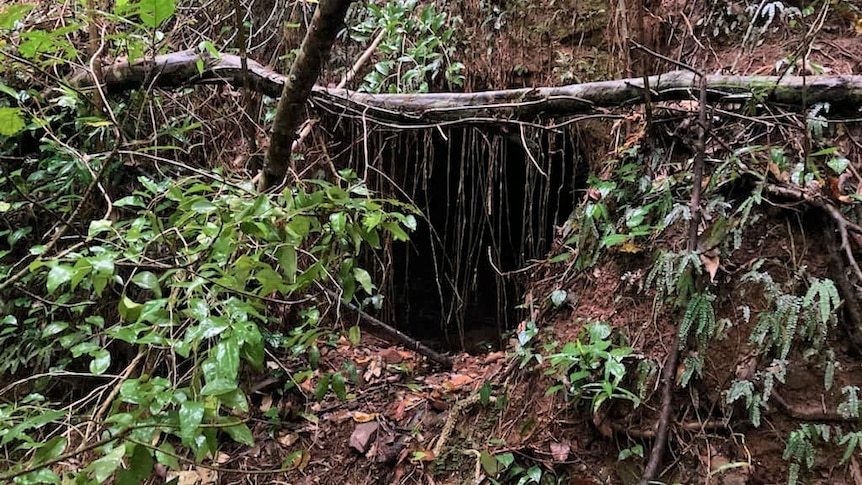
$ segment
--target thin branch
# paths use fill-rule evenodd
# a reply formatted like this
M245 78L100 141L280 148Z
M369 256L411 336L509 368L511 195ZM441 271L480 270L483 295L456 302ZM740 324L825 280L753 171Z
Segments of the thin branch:
M669 354L662 371L662 401L656 436L647 465L641 478L640 485L647 485L658 476L666 446L671 418L673 392L679 354L679 329L674 328ZM698 233L701 218L701 192L704 174L706 126L707 122L706 111L707 94L706 77L701 77L697 151L694 162L693 170L692 191L690 203L691 218L688 235L687 248L689 252L697 251Z
M345 89L329 89L319 86L313 87L310 99L316 106L328 106L335 112L352 109L355 113L366 111L367 118L374 120L398 121L409 124L421 124L462 119L468 117L480 118L533 120L537 117L569 116L577 114L595 112L599 109L643 103L645 86L644 78L631 78L561 86L465 93L385 94L360 93ZM755 100L761 103L781 103L804 109L803 100L809 105L826 101L850 107L862 105L862 76L741 76L705 75L708 101L736 103ZM189 84L227 84L241 88L243 81L241 58L223 53L217 59L206 52L182 51L130 63L118 62L103 67L104 83L110 91L119 92L151 84L164 88L174 88ZM698 72L675 71L647 77L652 102L686 99L696 96ZM248 80L252 89L272 97L281 97L286 77L248 58L247 63ZM92 82L87 75L75 74L70 79L70 85L81 87ZM198 60L204 63L203 73L197 71ZM680 65L667 58L662 59L690 70L690 66Z
M372 328L384 333L397 342L441 365L447 369L451 369L453 365L452 358L446 355L437 352L427 346L370 315L351 303L341 299L338 295L330 290L325 290L326 293L338 301L340 300L346 307L359 315L362 320Z

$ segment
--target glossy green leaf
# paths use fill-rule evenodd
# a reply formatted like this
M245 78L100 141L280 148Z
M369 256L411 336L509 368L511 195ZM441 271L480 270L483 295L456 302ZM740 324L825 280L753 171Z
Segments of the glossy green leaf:
M206 396L217 396L231 392L237 389L237 381L226 378L220 377L208 382L201 389L201 395Z
M355 279L361 286L364 291L369 294L373 293L374 286L372 282L370 274L366 270L357 267L353 269L353 275Z
M834 157L827 161L827 166L833 170L837 174L842 174L847 168L850 164L848 159L844 157Z
M88 237L93 237L101 233L105 232L110 231L112 225L112 221L108 219L101 219L97 220L94 220L90 222L88 230Z
M90 354L93 358L89 365L90 372L95 375L101 375L107 370L111 362L111 355L109 351L105 349L100 349Z
M630 236L626 234L611 234L602 239L602 247L612 247L624 243L630 239Z
M180 406L178 414L180 427L180 436L184 443L188 444L192 443L199 434L199 430L204 416L204 404L201 402L188 400L183 402Z
M135 302L126 296L123 296L120 300L118 307L118 311L122 320L128 323L136 322L140 316L144 305Z
M330 226L333 231L337 234L342 234L345 229L347 219L346 215L342 212L337 212L329 215Z
M67 444L67 439L62 436L55 436L39 447L35 453L33 461L36 463L42 463L57 457L64 452Z
M107 479L113 475L121 464L125 454L125 444L120 444L113 449L104 456L93 462L86 468L93 473L93 477L96 483L104 483Z
M550 298L552 303L554 307L560 307L565 301L568 293L564 290L558 289L552 292Z
M75 271L70 266L59 264L52 267L47 276L46 288L49 293L53 293L58 287L65 283L70 281Z
M161 288L157 276L153 273L149 271L144 271L135 274L131 280L138 287L152 291L157 298L161 298Z
M239 424L222 428L234 441L249 446L254 446L254 439L250 430L245 423L239 423ZM223 424L236 421L236 418L230 417L232 418L225 418Z
M344 376L339 372L331 374L330 385L333 391L340 400L346 400L346 384Z
M18 477L16 478L14 483L18 485L53 484L60 484L62 483L59 476L52 470L48 468L42 468Z

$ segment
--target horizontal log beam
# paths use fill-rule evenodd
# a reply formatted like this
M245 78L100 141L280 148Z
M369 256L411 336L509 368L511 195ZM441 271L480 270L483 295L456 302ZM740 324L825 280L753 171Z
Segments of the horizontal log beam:
M489 122L496 120L531 120L543 117L561 117L593 112L599 109L639 104L644 102L644 78L630 78L553 87L529 88L468 93L374 94L315 86L311 98L312 103L333 112L410 124L420 124L471 119ZM739 103L751 102L784 104L801 108L825 101L844 107L859 107L862 103L862 76L742 76L708 75L706 79L708 100L712 102ZM173 88L191 84L227 84L240 88L243 84L243 74L239 56L224 54L217 58L205 53L181 51L131 63L118 61L103 68L104 82L109 92L119 92L150 86ZM698 81L696 74L682 70L648 77L653 101L664 101L697 99ZM272 97L279 97L286 77L252 60L248 60L249 88ZM70 80L73 85L83 87L91 83L91 77L85 72L79 72Z

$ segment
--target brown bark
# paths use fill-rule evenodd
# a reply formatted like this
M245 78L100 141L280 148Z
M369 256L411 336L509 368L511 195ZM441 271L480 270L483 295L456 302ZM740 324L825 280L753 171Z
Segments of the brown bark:
M638 104L645 101L643 77L552 87L505 90L470 93L381 94L361 93L344 89L328 89L318 86L311 87L311 103L332 111L410 125L463 120L489 123L503 119L532 119L543 116L565 116L590 112L597 109ZM764 103L778 103L802 107L825 101L844 107L862 105L862 75L834 76L734 76L712 75L705 77L708 101L742 103L752 100ZM118 62L103 68L107 89L114 92L152 85L168 88L197 83L219 83L243 87L241 63L239 56L223 55L218 59L191 51L181 51L134 63ZM652 101L664 101L697 99L698 83L695 74L682 70L648 77ZM248 76L251 89L273 97L281 96L286 87L286 77L248 59ZM87 75L80 73L71 79L72 85L85 86L91 82ZM196 65L198 59L204 60L204 72L199 74ZM300 117L303 106L300 102L299 108L290 113ZM313 76L303 76L305 82Z
M297 130L305 115L305 106L314 85L328 57L336 35L343 26L345 15L352 0L320 0L298 54L285 81L284 86L274 119L269 147L266 153L260 187L265 189L281 183L291 163L292 145L297 136Z

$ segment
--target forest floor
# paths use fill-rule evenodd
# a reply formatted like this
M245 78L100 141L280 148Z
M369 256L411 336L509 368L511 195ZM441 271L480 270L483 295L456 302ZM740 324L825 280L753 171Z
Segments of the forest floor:
M158 466L149 483L224 484L619 484L639 484L655 441L663 406L670 406L670 431L657 482L725 485L789 483L798 464L801 483L862 485L862 436L858 420L838 413L852 386L862 387L862 357L848 329L855 306L819 301L831 326L821 342L795 327L778 329L775 343L756 342L763 316L772 312L799 317L801 296L814 283L833 279L842 292L858 293L846 273L862 247L862 224L843 242L826 206L852 221L862 196L862 115L839 106L818 106L801 115L798 107L720 105L712 111L705 146L697 147L696 118L708 109L695 101L595 110L608 119L558 125L577 135L578 162L591 171L573 191L575 216L604 203L613 213L593 240L581 245L570 242L590 230L575 217L547 229L554 236L546 255L508 273L527 278L521 293L487 319L517 313L518 319L502 337L462 326L461 342L470 352L450 349L451 369L364 326L367 319L334 299L323 321L343 336L325 342L313 328L307 357L277 344L267 347L263 372L243 368L241 380L250 410L239 418L251 429L254 445L221 439L217 456L192 459L183 447L182 472ZM779 1L585 0L467 0L436 3L441 11L460 16L458 59L465 67L464 91L548 86L626 78L684 69L731 75L862 75L862 0L826 0L809 5ZM220 86L164 94L165 112L190 121L179 165L219 169L248 181L247 162L266 150L262 121L243 134L239 90ZM657 261L665 251L694 257L686 248L702 243L730 219L747 221L721 234L722 251L700 251L700 287L714 313L700 333L718 335L706 345L689 336L673 372L688 384L673 387L670 402L663 402L661 375L686 316L670 302L670 274ZM345 117L328 127L325 114L311 112L319 118L305 161L327 160L327 170L348 158L370 160L368 153L410 156L451 142L443 126L430 127L426 142L385 151L356 119ZM608 389L571 392L573 373L555 363L567 345L601 350L593 332L621 352L625 378L603 402L589 399ZM692 186L711 191L696 243L681 218L664 225L669 209L638 236L632 213L662 204L658 198L633 202L637 184L671 187L668 206L686 209ZM273 9L252 12L266 19L251 43L261 47L248 55L275 69L301 37L297 22L274 15L281 2L273 1ZM204 50L197 27L215 39L232 29L189 16L164 44ZM504 124L467 128L490 146L527 147L527 140ZM788 453L788 442L802 428L810 444L823 431L840 431L857 449L829 442ZM292 309L284 300L266 300L273 333L290 331ZM809 170L818 151L840 154L849 164L843 178L823 169ZM811 200L765 193L801 173L828 175L790 186L800 193L818 192ZM708 177L694 181L691 168L697 155L707 155ZM328 392L332 377L351 374L347 392ZM331 63L343 70L357 52L334 52ZM610 357L586 371L611 379ZM472 212L489 212L493 196L508 202L503 187ZM56 466L74 468L87 461L73 455ZM90 392L89 381L72 379L76 392ZM180 13L211 14L193 2ZM632 236L623 244L604 244L607 236ZM793 342L783 360L774 356L784 341ZM334 68L319 84L332 85L340 77ZM134 186L137 166L120 165ZM299 359L308 359L310 371L288 368ZM740 383L749 383L747 404L737 394ZM404 138L370 130L396 145ZM136 189L117 185L115 195L130 195ZM374 255L380 265L391 265L395 257ZM812 125L825 133L815 148ZM457 159L457 142L442 150ZM826 112L846 119L836 123L821 116ZM609 195L594 187L615 182ZM769 395L765 406L750 400ZM527 199L526 176L519 185ZM741 201L758 201L744 211ZM320 290L320 301L333 296Z
M658 379L647 383L643 408L636 413L626 406L610 406L595 414L579 412L559 394L546 393L555 382L540 370L521 370L516 338L500 352L454 355L454 369L444 370L415 353L365 333L359 346L346 341L322 351L321 360L336 369L349 359L361 373L363 385L349 401L324 400L305 413L291 398L272 391L265 383L253 384L255 447L235 454L228 449L220 464L233 469L273 469L286 462L294 470L277 479L278 483L315 484L418 483L485 483L497 464L492 457L511 452L518 462L536 464L540 470L509 477L512 483L531 483L521 477L565 477L560 483L637 483L645 461L636 457L619 461L620 452L639 444L649 451L660 404ZM753 426L726 404L726 391L732 380L752 374L759 363L747 340L755 321L743 309L763 309L765 297L740 281L756 260L767 259L771 275L785 275L779 286L791 282L801 265L814 277L827 277L834 271L823 221L787 206L765 206L756 234L748 233L743 246L719 265L714 283L720 289L714 305L717 319L732 322L724 340L712 347L705 358L707 373L684 392L678 390L673 402L675 420L661 480L666 483L786 483L789 463L782 457L789 434L802 422L831 422L843 386L862 383L862 363L842 336L830 336L836 364L841 370L829 391L823 389L824 370L800 355L787 370L786 383L775 388L774 404L764 411L760 427ZM690 2L662 2L645 15L656 33L650 45L665 55L712 73L775 74L787 66L781 62L804 46L807 65L797 64L796 73L862 74L859 5L847 4L829 13L819 25L769 28L753 47L741 47L744 31L713 35L705 27L727 28L722 12L693 11ZM537 263L523 302L539 327L540 343L583 339L583 321L608 321L638 355L664 363L677 323L672 316L655 311L654 291L644 291L651 247L607 254L591 269L573 276L567 263ZM599 25L582 31L581 40L557 35L559 9L535 7L513 14L495 39L496 55L508 62L493 62L484 51L465 50L472 88L560 84L563 80L623 77L617 57L624 56L610 26L624 21L596 9ZM826 448L819 453L805 483L862 484L859 455L840 465L842 449ZM299 427L284 427L268 417L270 409L280 409L279 415L316 416ZM220 476L221 483L275 483L272 477L236 473ZM569 297L559 309L536 304L562 284ZM850 136L835 141L861 171L858 147ZM665 234L654 247L684 248L685 234ZM465 31L479 37L485 18L465 18ZM656 71L677 69L655 58L648 59ZM550 39L529 29L536 25L549 25ZM575 9L582 20L590 18L584 6ZM558 239L551 255L567 251ZM600 167L606 155L597 155L590 165ZM639 111L631 114L635 125L644 121ZM572 67L571 77L563 78L567 61ZM554 55L528 55L556 48ZM347 312L344 328L355 323ZM816 41L806 40L816 27ZM741 7L727 3L728 12ZM596 153L608 148L596 143Z

